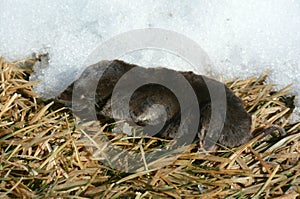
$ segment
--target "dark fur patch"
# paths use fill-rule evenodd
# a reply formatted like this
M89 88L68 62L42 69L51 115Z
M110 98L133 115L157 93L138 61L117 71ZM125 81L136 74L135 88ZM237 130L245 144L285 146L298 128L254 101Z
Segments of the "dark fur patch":
M250 133L251 121L251 117L245 110L240 99L229 89L223 84L219 82L201 75L197 75L191 72L179 72L164 68L141 68L139 75L146 77L152 75L160 76L161 72L175 72L184 76L192 87L196 95L201 115L200 118L198 132L201 140L204 140L210 126L212 132L216 131L215 123L211 123L211 99L209 90L206 84L208 82L212 85L224 86L226 94L226 108L225 115L220 117L225 117L224 126L217 140L222 145L233 147L240 145L247 141L252 137ZM92 109L96 109L97 119L104 120L111 120L112 116L111 107L111 97L114 89L119 79L132 68L140 66L128 64L122 61L115 60L113 61L102 61L94 65L88 67L75 82L70 85L66 90L57 97L60 101L67 105L71 104L73 90L81 94L86 99L84 103L75 111L83 113L87 115L92 113ZM161 85L155 84L146 84L137 89L131 97L129 105L131 118L135 123L142 126L147 124L160 122L160 112L153 116L147 116L147 110L154 104L159 104L165 107L166 115L166 121L162 129L156 136L169 139L175 138L180 123L190 118L181 118L182 111L192 111L190 110L182 110L176 96L167 88ZM120 114L120 118L113 119L125 119ZM188 117L193 117L192 112ZM73 88L75 84L78 88ZM92 92L94 88L96 92ZM123 100L121 95L120 100ZM187 98L190 96L184 96ZM97 104L92 104L94 102Z

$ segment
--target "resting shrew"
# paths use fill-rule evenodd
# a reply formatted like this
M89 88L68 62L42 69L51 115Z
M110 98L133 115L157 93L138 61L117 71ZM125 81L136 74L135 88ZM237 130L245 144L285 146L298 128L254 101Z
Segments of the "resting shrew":
M95 112L98 119L104 121L113 120L129 120L139 126L161 126L155 136L168 139L176 138L179 126L184 124L195 117L193 109L199 109L199 120L197 120L197 131L194 136L198 135L202 144L205 144L208 133L212 132L216 133L213 142L230 147L234 147L242 144L252 138L250 131L251 125L251 118L244 108L241 99L236 96L233 92L222 83L202 75L198 75L191 72L176 71L165 68L146 68L131 64L118 60L111 61L102 61L86 68L78 79L68 86L69 87L56 98L66 105L70 105L76 93L81 102L74 108L74 113L85 117L85 119L93 119L89 115ZM169 83L177 80L180 76L185 78L194 92L197 102L197 107L189 107L189 103L183 106L178 97L168 86L154 82L145 81L146 84L136 85L138 80L156 78L161 81L165 81L165 74L170 74ZM129 99L129 104L123 104L123 106L128 106L129 116L118 110L112 111L114 103L123 103L123 99ZM211 94L216 87L222 87L224 91L224 96L212 98ZM128 96L121 96L120 93L125 93L126 88L137 86L133 93L128 92ZM134 68L139 69L134 75L126 77L127 73ZM122 77L122 87L122 92L118 92L116 87ZM183 93L187 88L180 84L175 88ZM188 95L181 98L188 102L193 98ZM224 110L224 113L212 114L212 110ZM221 123L222 128L218 132L217 123ZM222 103L218 103L218 100L226 100ZM213 101L216 101L215 109ZM116 95L114 99L112 95Z

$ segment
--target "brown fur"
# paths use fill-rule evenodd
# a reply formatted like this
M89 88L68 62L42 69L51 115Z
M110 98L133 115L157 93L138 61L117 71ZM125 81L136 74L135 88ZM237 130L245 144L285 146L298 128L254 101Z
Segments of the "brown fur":
M250 133L251 121L251 117L244 109L241 100L229 89L223 84L219 82L201 75L197 75L191 72L179 72L164 68L141 68L142 73L138 74L147 78L147 75L155 75L159 76L162 72L175 72L184 76L192 87L197 97L201 116L199 123L198 133L202 142L205 137L209 126L212 126L212 133L214 130L214 124L210 124L211 108L211 100L209 91L205 82L210 82L214 85L220 85L225 86L227 105L224 127L218 139L219 144L231 147L237 146L247 141L252 137ZM98 119L105 120L112 118L111 107L111 97L114 88L120 77L131 69L139 66L128 64L122 61L116 60L112 61L102 61L94 65L88 67L81 75L78 80L70 85L58 98L62 102L67 105L71 104L73 90L81 94L85 100L75 111L83 113L86 115L90 115L95 107ZM162 130L156 135L160 137L171 139L175 137L180 121L184 122L187 118L181 118L181 112L180 105L175 95L167 88L163 86L155 84L148 84L142 86L135 91L132 96L129 104L131 117L134 122L142 126L152 123L159 123L161 118L158 111L154 118L150 115L148 119L141 120L141 115L145 113L151 105L156 104L164 105L166 112L166 121ZM119 118L113 119L124 119L121 114ZM191 111L190 117L194 117ZM94 96L93 88L96 91ZM103 73L100 79L100 73ZM120 95L120 101L123 99ZM151 118L155 121L149 121ZM74 85L78 86L74 89ZM93 101L96 103L94 107ZM95 101L92 100L95 96Z

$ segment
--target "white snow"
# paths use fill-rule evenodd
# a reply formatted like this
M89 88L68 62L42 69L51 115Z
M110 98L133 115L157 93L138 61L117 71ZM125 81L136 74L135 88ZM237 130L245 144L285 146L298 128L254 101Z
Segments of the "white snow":
M300 0L226 0L222 1L216 0L195 0L187 1L175 0L171 1L149 0L109 0L105 1L93 0L68 1L48 0L33 0L29 1L13 0L0 0L0 55L11 60L19 59L29 55L33 52L42 53L49 53L50 59L49 67L38 69L34 78L40 79L41 83L35 88L43 97L52 97L58 93L71 82L82 69L78 69L93 50L103 42L121 33L135 29L146 28L160 28L175 31L189 37L199 44L209 57L213 64L212 68L206 70L206 72L212 74L220 80L236 77L247 77L259 74L266 70L270 70L271 74L268 80L282 87L290 83L294 84L292 88L294 94L299 94L300 84ZM161 51L146 49L120 57L126 61L147 66L159 65L182 70L192 70L199 73L204 71L201 69L197 70L178 57ZM298 107L300 107L300 101L298 97Z

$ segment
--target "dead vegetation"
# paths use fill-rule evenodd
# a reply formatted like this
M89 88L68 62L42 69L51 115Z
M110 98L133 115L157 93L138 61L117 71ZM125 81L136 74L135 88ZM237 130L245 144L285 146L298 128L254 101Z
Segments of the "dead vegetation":
M287 87L275 92L272 85L265 83L266 73L258 78L230 81L226 83L236 94L242 98L246 108L253 116L253 131L257 132L275 124L285 129L287 135L281 138L274 135L265 137L261 134L249 142L237 148L231 149L222 148L216 152L207 154L197 150L195 145L188 146L178 149L176 155L162 156L152 162L145 158L148 152L158 153L167 141L156 138L134 136L116 135L108 131L110 126L100 127L99 122L79 123L66 108L56 109L53 102L44 102L33 92L32 87L35 83L28 81L28 72L23 66L25 62L8 63L1 57L0 63L0 198L137 198L289 198L299 198L300 188L300 123L290 124L288 118L293 108L292 100ZM114 168L127 164L123 160L133 154L138 151L139 157L132 156L132 160L138 160L143 163L136 173L127 173ZM122 153L112 152L114 146L129 151L126 157ZM101 152L97 155L93 155L94 149Z

